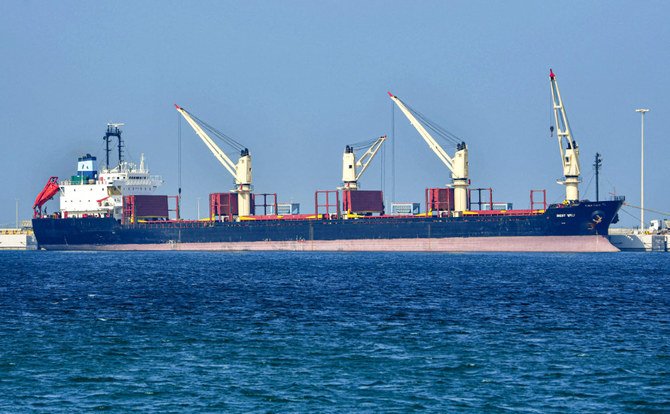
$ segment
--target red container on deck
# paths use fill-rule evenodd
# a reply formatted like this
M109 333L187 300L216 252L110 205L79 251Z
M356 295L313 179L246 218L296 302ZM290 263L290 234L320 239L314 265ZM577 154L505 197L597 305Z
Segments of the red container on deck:
M157 218L168 219L169 215L168 208L168 197L165 195L132 195L130 196L124 196L124 205L128 206L132 205L132 215L137 218Z
M383 191L371 190L366 191L362 190L345 190L343 193L343 210L347 212L356 213L381 213L384 211L383 196Z
M209 195L210 207L210 218L215 217L238 215L238 195L235 193L213 193Z
M123 219L125 223L134 223L139 219L160 219L169 220L168 200L168 196L164 195L132 195L128 196L123 196Z
M427 211L454 211L454 188L430 188L426 189L427 207Z

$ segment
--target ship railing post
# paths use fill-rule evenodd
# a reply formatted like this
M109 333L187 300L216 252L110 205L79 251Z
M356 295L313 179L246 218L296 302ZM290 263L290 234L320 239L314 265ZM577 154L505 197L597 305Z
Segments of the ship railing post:
M337 191L335 192L336 196L336 203L337 219L340 219L341 217L340 202L339 195L339 191Z
M537 190L531 189L530 192L530 211L535 210L535 205L537 204L541 204L543 210L547 209L546 189L541 190ZM542 196L542 201L535 202L534 197L535 192L536 193L542 193L543 197Z
M233 223L234 217L232 210L232 201L230 201L234 198L230 196L230 192L227 199L228 213L229 221ZM238 202L238 217L239 215L239 204Z

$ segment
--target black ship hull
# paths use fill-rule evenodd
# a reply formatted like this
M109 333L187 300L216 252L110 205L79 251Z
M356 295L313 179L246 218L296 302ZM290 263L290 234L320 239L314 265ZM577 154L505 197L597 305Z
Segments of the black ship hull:
M610 223L614 220L622 201L583 202L565 206L560 204L550 206L543 214L477 214L460 217L376 217L353 219L316 220L312 219L241 220L237 222L175 221L123 224L112 218L38 218L33 220L33 228L40 247L49 250L324 250L409 251L618 251L606 239Z

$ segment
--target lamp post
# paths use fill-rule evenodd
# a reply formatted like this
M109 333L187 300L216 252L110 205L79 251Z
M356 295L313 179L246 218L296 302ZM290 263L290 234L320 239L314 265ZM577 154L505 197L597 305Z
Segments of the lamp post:
M197 197L197 217L199 221L200 219L200 197Z
M644 174L644 116L646 112L649 112L649 109L640 108L642 109L636 109L635 111L641 114L641 176L641 199L640 204L641 210L640 231L644 232Z

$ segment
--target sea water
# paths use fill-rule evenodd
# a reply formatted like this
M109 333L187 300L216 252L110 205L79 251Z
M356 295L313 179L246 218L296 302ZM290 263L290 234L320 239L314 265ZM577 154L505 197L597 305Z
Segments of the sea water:
M0 252L0 412L75 412L104 410L114 412L473 412L589 413L618 412L670 412L670 254L475 254L353 253L47 252Z

